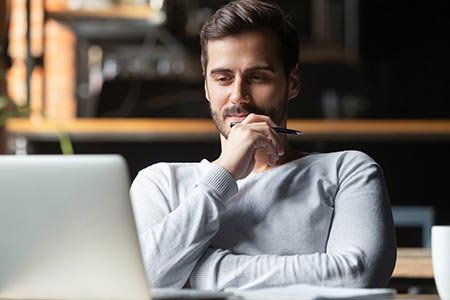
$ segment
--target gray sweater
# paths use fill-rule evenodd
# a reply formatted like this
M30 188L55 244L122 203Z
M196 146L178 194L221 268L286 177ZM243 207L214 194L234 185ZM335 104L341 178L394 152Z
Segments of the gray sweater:
M182 287L189 280L192 287L217 290L229 288L251 289L302 283L316 285L354 287L385 287L395 266L396 248L394 229L388 196L381 169L370 157L356 150L324 154L312 154L261 173L251 174L243 180L236 181L226 170L205 160L199 163L158 163L141 171L132 184L131 195L144 261L150 285L154 287Z

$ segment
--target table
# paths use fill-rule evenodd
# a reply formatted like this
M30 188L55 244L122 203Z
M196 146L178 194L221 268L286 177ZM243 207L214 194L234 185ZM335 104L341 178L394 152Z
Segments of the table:
M418 295L412 294L398 294L395 299L412 300L440 300L439 296L435 294L416 294Z
M397 278L413 278L432 279L434 278L433 273L431 255L431 249L425 248L399 248L397 254L397 261L392 277Z

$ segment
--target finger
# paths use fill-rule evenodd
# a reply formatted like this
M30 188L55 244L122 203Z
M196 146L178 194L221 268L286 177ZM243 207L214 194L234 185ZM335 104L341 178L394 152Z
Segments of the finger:
M275 164L279 157L277 149L273 143L266 135L258 133L255 138L254 143L254 147L259 150L263 150L267 154L269 159L273 166L273 164Z
M251 113L240 123L243 124L247 124L259 122L264 122L268 124L270 126L274 127L279 126L273 122L273 120L268 116Z
M277 154L280 156L284 154L284 149L282 144L280 138L279 134L265 122L261 122L257 123L254 123L246 125L249 128L258 132L265 135L268 139L270 139L276 148L277 150Z
M284 149L279 137L278 133L274 130L265 122L259 122L257 123L244 124L240 123L239 125L233 126L234 134L242 136L247 136L246 140L250 144L254 144L257 137L257 135L261 135L265 136L266 140L272 144L272 149L275 148L276 156L274 156L277 160L279 156L284 155ZM262 146L261 145L257 145L257 148Z
M282 143L281 142L279 134L271 127L270 127L266 130L268 130L268 135L269 139L271 139L275 146L277 150L277 154L280 156L284 154L284 148Z

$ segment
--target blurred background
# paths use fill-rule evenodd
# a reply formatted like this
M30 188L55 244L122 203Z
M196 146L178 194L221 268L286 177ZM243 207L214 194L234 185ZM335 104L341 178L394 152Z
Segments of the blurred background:
M450 213L446 205L450 200L450 137L449 26L446 1L336 0L279 0L279 4L288 12L300 35L301 94L289 104L289 118L295 120L341 121L352 120L406 120L443 121L442 134L427 134L427 128L420 134L407 135L381 134L375 138L361 134L355 137L327 135L309 138L291 140L296 148L306 151L332 151L354 149L366 152L383 167L397 221L399 246L408 247L429 246L428 228L433 224L450 224ZM2 61L2 92L16 103L29 108L28 120L48 119L53 121L117 119L172 120L210 119L208 108L203 92L198 32L205 21L213 12L228 1L210 0L1 0ZM74 153L122 153L130 164L130 180L143 168L158 161L198 161L204 158L212 160L219 156L219 136L188 138L180 134L176 138L164 139L164 132L156 139L128 139L122 135L116 138L96 139L94 127L91 138L77 139L74 134L72 141ZM52 136L37 133L35 122L25 130L10 129L10 145L3 151L14 153L59 153L58 141Z

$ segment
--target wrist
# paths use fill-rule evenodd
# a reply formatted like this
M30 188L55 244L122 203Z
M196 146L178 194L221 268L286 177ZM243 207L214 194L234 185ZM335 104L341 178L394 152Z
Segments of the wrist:
M218 159L212 162L214 164L220 167L230 174L236 181L238 179L235 173L234 171L233 173L233 168L225 163L221 160L220 156Z
M210 171L203 176L203 183L215 190L223 201L225 201L236 193L238 189L236 181L232 175L224 168L216 163L212 162Z

